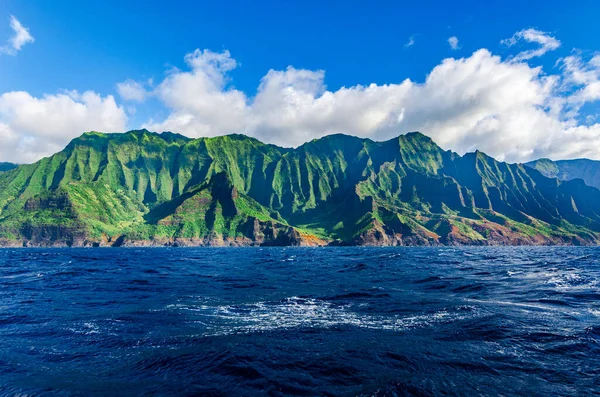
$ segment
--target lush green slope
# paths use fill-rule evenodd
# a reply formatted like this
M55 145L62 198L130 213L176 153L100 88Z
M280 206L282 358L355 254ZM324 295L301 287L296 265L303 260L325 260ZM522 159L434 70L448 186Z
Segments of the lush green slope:
M583 179L586 184L600 189L600 161L585 159L578 159L553 161L549 159L540 159L525 164L528 166L536 169L546 176L552 178L557 178L563 180Z
M385 142L379 142L342 135L333 135L309 142L295 149L279 148L242 135L192 139L170 133L156 134L144 130L118 134L87 133L74 140L61 152L30 165L24 165L0 174L0 244L7 245L291 245L356 244L387 245L416 244L596 244L600 236L600 191L576 180L567 182L545 176L533 168L499 162L480 152L460 156L443 150L427 137L419 133L410 133Z

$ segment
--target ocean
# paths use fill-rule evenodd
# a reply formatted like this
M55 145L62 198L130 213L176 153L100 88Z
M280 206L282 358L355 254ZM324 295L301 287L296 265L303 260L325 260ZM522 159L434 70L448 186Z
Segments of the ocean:
M0 395L13 396L414 396L456 395L461 396L551 396L600 395L600 248L560 247L406 247L386 248L343 247L337 248L192 248L0 249Z

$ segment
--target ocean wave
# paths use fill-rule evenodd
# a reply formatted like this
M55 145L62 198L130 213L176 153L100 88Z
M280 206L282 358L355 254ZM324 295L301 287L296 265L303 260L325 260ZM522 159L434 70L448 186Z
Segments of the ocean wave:
M430 313L408 316L378 316L352 311L352 305L336 305L325 300L293 296L279 301L270 301L233 305L222 305L218 306L185 304L168 305L166 309L179 311L192 316L191 321L195 321L206 327L207 335L222 335L236 333L242 333L265 332L283 329L300 328L330 328L348 326L368 329L398 332L413 328L427 327L436 324L458 321L476 316L477 308L470 306L462 306L434 311Z

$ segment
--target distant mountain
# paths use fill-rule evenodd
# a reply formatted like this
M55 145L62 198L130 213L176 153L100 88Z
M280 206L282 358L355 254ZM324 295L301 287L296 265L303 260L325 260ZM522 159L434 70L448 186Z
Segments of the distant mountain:
M17 166L16 164L4 162L0 162L0 172L2 172L10 170L16 168Z
M564 160L554 161L544 158L526 163L525 165L536 169L546 176L552 178L557 178L561 180L565 180L582 179L588 185L600 188L600 161L585 159Z
M415 131L381 143L344 135L332 135L309 142L295 149L281 148L241 135L193 139L170 133L157 134L142 130L119 134L86 133L72 141L63 151L30 165L24 165L0 174L0 245L9 246L221 245L326 245L549 244L597 244L600 240L600 190L586 185L581 180L565 181L547 177L535 169L522 165L499 162L481 152L462 155L443 150L429 138Z

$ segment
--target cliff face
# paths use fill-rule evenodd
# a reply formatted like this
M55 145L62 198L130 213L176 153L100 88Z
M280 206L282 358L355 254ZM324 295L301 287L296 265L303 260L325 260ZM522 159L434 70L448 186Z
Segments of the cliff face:
M0 174L0 245L71 245L75 246L188 245L323 245L588 244L596 244L600 237L600 191L578 180L566 181L546 177L536 169L523 165L502 163L478 151L462 156L443 150L421 133L410 133L385 142L379 142L342 135L333 135L309 142L295 149L278 148L241 135L193 139L170 133L156 134L143 130L119 134L86 133L71 142L63 151L30 165L23 165Z
M555 178L566 181L577 179L582 179L586 184L600 189L600 161L585 159L578 159L553 161L549 159L540 159L524 164L539 171L545 176L551 178Z

